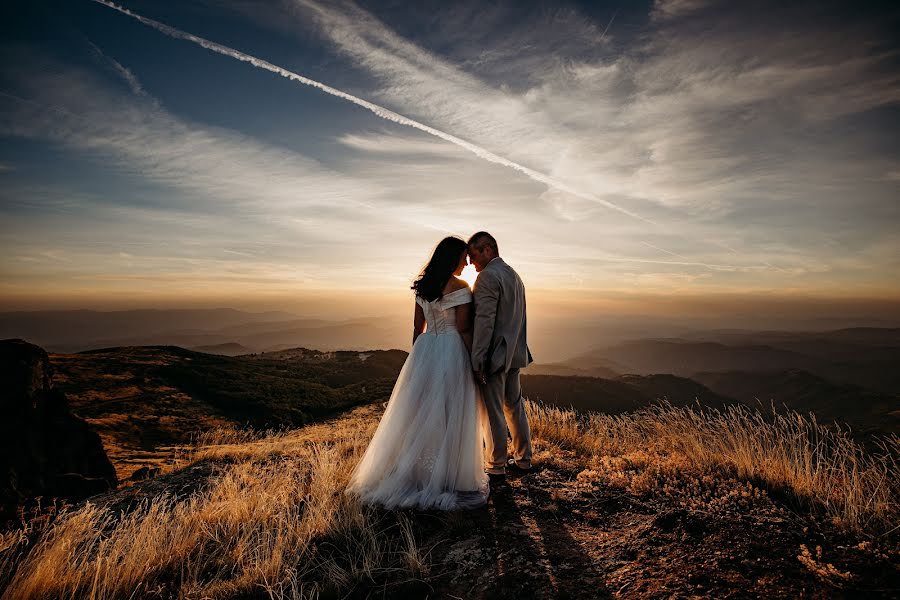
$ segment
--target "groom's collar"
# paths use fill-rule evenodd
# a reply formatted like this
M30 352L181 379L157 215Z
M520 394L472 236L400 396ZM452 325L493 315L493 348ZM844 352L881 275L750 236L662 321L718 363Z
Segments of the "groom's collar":
M503 262L502 258L498 256L490 260L478 274L482 273L494 267L491 266L496 263L498 266L504 263Z

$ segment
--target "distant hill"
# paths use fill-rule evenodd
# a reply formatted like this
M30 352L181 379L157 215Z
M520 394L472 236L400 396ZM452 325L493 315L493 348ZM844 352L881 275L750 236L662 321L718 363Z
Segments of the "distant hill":
M894 366L900 363L900 329L886 328L853 328L822 332L732 332L725 334L694 332L693 337L705 337L733 345L748 344L764 344L812 359L805 367L798 364L782 364L768 370L797 368L805 370L835 383L853 384L880 393L900 395L900 371ZM755 370L747 367L723 370L741 371Z
M598 348L558 364L559 368L566 367L578 370L611 369L620 373L652 374L667 373L690 378L696 373L717 372L766 372L800 370L813 374L836 384L851 384L883 394L900 395L900 371L894 366L900 363L900 342L897 329L855 328L824 332L768 332L734 331L693 332L685 335L691 338L636 339L612 346Z
M204 336L212 330L239 324L269 321L282 321L295 315L278 311L256 313L226 308L216 309L150 309L111 311L77 310L59 311L21 311L0 313L0 338L20 338L45 347L89 345L91 340L110 340L145 337L165 332ZM234 340L216 340L222 342ZM186 345L198 345L202 342Z
M304 346L324 350L337 350L404 347L409 343L406 322L382 318L359 318L340 320L305 318L279 311L256 313L231 309L164 309L159 310L93 311L89 310L16 312L0 313L0 338L22 338L37 344L51 352L70 353L102 348L133 346L177 346L187 348L214 348L226 344L239 344L247 348L246 352L256 352Z
M693 341L715 341L725 344L764 344L782 347L786 344L798 342L811 342L845 344L860 346L900 346L900 328L857 327L823 331L764 331L742 330L715 330L686 332L677 337Z
M625 383L613 380L591 377L575 376L523 375L521 379L523 395L532 400L567 408L573 408L580 411L596 411L614 414L636 409L648 405L651 399L639 390Z
M371 348L388 348L409 345L407 327L387 327L376 325L377 320L354 320L313 327L302 326L298 327L275 328L259 333L239 336L238 339L242 344L267 351L276 348L304 346L324 350L365 350Z
M598 351L590 351L590 352L580 355L568 360L555 364L559 366L566 366L583 371L598 374L593 376L605 376L600 374L606 372L611 377L624 373L635 372L633 368L612 358L605 353Z
M609 368L598 365L588 368L580 368L564 363L552 363L548 364L530 364L522 374L533 375L577 376L586 377L599 377L607 379L612 379L618 376L619 373Z
M813 372L823 378L836 383L849 383L870 390L900 398L900 371L897 367L900 361L894 360L879 360L877 361L846 361L825 363L813 369Z
M623 375L617 378L617 381L624 383L640 391L653 402L664 400L676 406L697 405L721 409L736 404L736 400L726 394L717 393L705 385L694 380L666 374L643 375Z
M216 329L216 334L226 336L239 337L281 330L297 328L314 328L327 326L334 323L324 319L296 318L287 320L277 321L245 322Z
M664 400L678 406L698 404L718 408L736 404L734 400L719 395L697 382L670 375L653 375L649 376L627 375L612 379L578 376L522 375L523 394L530 399L566 408L573 408L580 411L592 411L616 414L641 408Z
M76 354L50 354L55 372L54 383L69 399L73 413L84 418L100 435L123 480L130 474L128 461L137 466L158 460L169 446L186 443L198 432L221 426L252 426L258 428L296 426L359 404L387 399L406 356L402 351L348 352L324 353L306 350L290 358L264 356L231 357L201 353L170 346L152 346L103 349Z
M802 413L814 412L821 422L839 421L849 424L861 432L900 433L900 402L897 397L867 390L853 384L836 384L816 375L800 370L787 370L768 372L743 372L697 373L693 378L718 393L736 399L745 404L766 410L773 406L778 410L790 409Z
M614 360L625 368L619 372L643 374L666 373L686 377L701 371L756 370L769 370L779 368L807 368L816 362L811 357L769 346L757 345L729 346L713 342L695 342L666 338L629 341L609 348L603 348L564 363L582 368L593 363L603 366Z
M228 356L236 356L248 354L252 352L252 350L243 345L231 342L232 343L227 343L205 346L201 346L190 348L190 350L198 352Z

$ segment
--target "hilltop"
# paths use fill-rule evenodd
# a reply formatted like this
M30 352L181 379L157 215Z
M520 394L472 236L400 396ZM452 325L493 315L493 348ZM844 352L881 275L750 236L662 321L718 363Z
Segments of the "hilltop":
M852 441L824 434L816 445L795 435L823 431L791 420L769 424L736 414L700 414L689 408L656 407L620 416L580 417L575 413L529 403L536 453L536 471L494 489L486 509L456 513L369 510L341 492L383 409L375 403L329 421L275 433L221 431L203 436L174 472L93 499L67 512L3 536L0 583L15 598L93 597L216 598L383 597L545 598L744 597L780 598L850 596L890 597L900 589L897 533L884 535L896 518L897 464L862 459L855 481L833 482L853 452ZM799 468L787 480L780 469L790 463ZM757 449L745 444L749 433L756 433ZM806 457L813 462L805 471L799 463Z
M299 348L233 357L200 353L172 346L114 348L49 356L55 393L64 395L74 414L98 432L123 486L66 509L49 503L0 536L0 585L10 598L96 597L213 598L383 597L568 598L673 596L763 597L892 596L900 589L897 520L900 441L881 437L880 454L865 450L844 430L818 424L803 415L762 413L688 378L671 375L617 375L613 378L526 374L522 386L531 398L559 404L527 403L535 442L535 471L494 488L487 508L466 513L389 512L363 507L341 492L377 423L406 353L401 351L324 352Z

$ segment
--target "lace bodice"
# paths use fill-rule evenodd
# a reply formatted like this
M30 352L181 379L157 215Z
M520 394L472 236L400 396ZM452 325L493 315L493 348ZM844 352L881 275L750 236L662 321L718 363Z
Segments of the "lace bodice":
M466 304L472 301L472 292L467 288L462 288L446 294L441 299L429 302L416 295L416 303L422 307L426 320L427 325L425 333L440 334L456 331L456 306Z

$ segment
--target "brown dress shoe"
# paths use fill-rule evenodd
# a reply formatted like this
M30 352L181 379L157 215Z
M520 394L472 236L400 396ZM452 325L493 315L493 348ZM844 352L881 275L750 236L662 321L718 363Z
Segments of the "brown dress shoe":
M509 459L506 466L507 472L511 474L518 475L523 475L531 472L533 467L524 468L520 466L516 463L515 459Z

